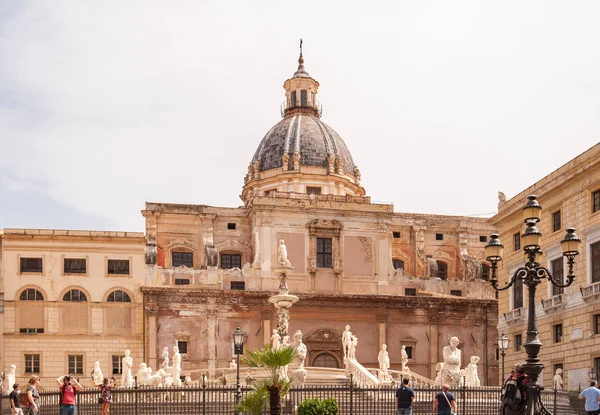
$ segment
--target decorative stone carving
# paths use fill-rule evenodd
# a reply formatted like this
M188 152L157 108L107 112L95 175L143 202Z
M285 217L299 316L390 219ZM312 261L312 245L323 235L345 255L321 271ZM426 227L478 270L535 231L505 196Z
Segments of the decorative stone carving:
M353 335L352 337L352 341L351 341L349 350L348 354L348 358L351 359L356 359L356 349L358 344L358 340L357 336Z
M465 371L465 382L467 386L476 387L482 386L481 385L480 379L478 375L478 369L477 364L481 359L477 356L472 356L468 365Z
M148 235L147 238L145 254L145 263L148 265L156 265L157 261L157 246L154 235Z
M230 369L237 369L237 363L235 359L232 359L232 360L229 365Z
M161 355L162 361L161 367L166 370L169 366L169 352L168 347L164 347L163 351Z
M450 345L444 347L443 352L444 362L442 370L442 378L445 383L453 387L457 387L460 385L461 377L461 372L460 374L462 360L461 351L457 346L460 342L457 337L451 337L450 342L449 340Z
M6 379L8 384L7 387L8 391L12 391L13 386L16 382L16 365L12 364L9 369L6 375Z
M505 194L503 192L499 191L498 192L498 208L499 208L506 203L507 199Z
M341 156L337 156L335 160L335 170L337 174L344 174L344 170L343 163Z
M564 390L563 389L563 378L562 376L563 370L559 368L556 371L553 379L554 383L554 388L560 391Z
M468 256L468 234L466 233L460 233L459 236L459 246L460 252L463 257L464 258L467 254Z
M436 378L434 382L435 384L436 385L441 387L443 384L443 376L442 374L443 364L444 366L443 362L438 362L436 365Z
M438 276L438 270L437 261L434 259L430 257L426 257L425 260L426 268L426 277L429 278L437 278Z
M354 170L355 184L359 186L360 186L361 178L361 174L359 169L356 165L354 168Z
M365 253L365 261L370 262L372 262L372 248L370 242L370 238L364 237L358 237L359 240Z
M390 363L389 354L387 350L387 345L383 344L380 351L378 355L378 360L379 366L378 377L380 381L387 382L391 381L388 370L390 367Z
M294 170L298 171L300 168L300 164L301 160L300 153L296 152L293 155L293 162Z
M133 359L130 355L130 350L125 350L125 355L122 359L122 375L121 382L122 386L127 387L131 387L133 383L132 369L133 365Z
M407 365L408 363L408 355L406 351L406 346L404 345L402 345L401 350L401 371L405 372L410 370Z
M205 252L205 261L206 267L217 267L218 265L218 252L214 245L212 244L208 244L204 246Z
M178 346L173 346L173 354L172 361L173 363L171 372L173 379L173 385L177 387L177 386L181 386L181 378L180 380L181 373L181 356Z
M282 167L283 171L285 171L289 170L289 162L290 158L288 153L286 152L284 152L282 156Z
M260 178L260 162L257 160L256 159L253 163L253 179L255 180L259 180Z
M142 362L138 371L136 375L137 376L137 380L140 385L157 386L161 385L163 378L159 373L153 374L151 368L147 366L145 362Z
M289 310L283 307L278 309L277 316L278 325L277 323L277 329L280 335L284 338L287 336L289 325Z
M292 265L288 259L287 249L284 240L280 240L279 243L278 253L278 257L277 261L279 266L288 267Z
M353 336L349 325L346 325L344 332L342 334L342 346L344 355L344 359L348 358L349 356L350 346L352 342L352 338Z
M335 157L333 153L328 153L327 159L328 165L328 170L329 174L331 174L335 173Z
M93 384L96 386L102 385L104 378L100 365L99 361L94 362L94 368L91 373L92 377Z
M464 281L473 281L481 276L482 272L482 266L481 262L472 256L467 255L463 256L462 267L461 266L462 277Z
M305 360L307 355L307 348L303 341L303 336L301 331L297 330L293 337L293 346L297 354L294 363L294 367L301 369L303 369L305 364Z
M281 338L281 337L279 334L277 329L273 329L273 333L271 337L271 348L274 350L278 350L280 346Z

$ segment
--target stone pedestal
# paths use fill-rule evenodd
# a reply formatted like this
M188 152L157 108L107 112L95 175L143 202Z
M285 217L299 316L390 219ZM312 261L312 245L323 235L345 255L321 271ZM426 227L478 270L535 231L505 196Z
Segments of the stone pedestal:
M218 267L208 266L207 269L207 284L211 285L215 285L219 283L218 271Z

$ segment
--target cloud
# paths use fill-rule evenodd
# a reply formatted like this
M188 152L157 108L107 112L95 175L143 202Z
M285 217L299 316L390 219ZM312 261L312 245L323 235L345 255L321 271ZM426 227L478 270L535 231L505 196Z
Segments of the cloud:
M8 2L0 14L0 169L10 172L12 183L33 183L42 203L55 203L108 221L122 230L143 230L140 212L145 200L238 206L246 167L261 138L278 119L278 107L283 98L282 82L294 72L298 38L305 37L306 69L321 83L320 98L324 105L324 120L343 136L362 172L364 187L374 200L393 201L397 210L459 214L485 213L495 211L497 189L512 196L599 141L600 57L593 52L600 30L595 21L600 3L577 1L565 8L561 2L505 2L499 5L476 2L390 3L367 6L362 2L305 2L301 6L281 2L133 1L80 2L76 1ZM45 228L70 221L68 213L49 218ZM535 166L522 162L535 156Z

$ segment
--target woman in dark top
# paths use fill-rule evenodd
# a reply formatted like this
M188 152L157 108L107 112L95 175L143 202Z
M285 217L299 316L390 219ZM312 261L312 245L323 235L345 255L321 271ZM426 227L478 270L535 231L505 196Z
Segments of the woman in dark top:
M108 415L110 411L110 406L112 402L112 388L113 386L112 381L114 381L114 377L110 379L105 377L102 384L98 386L100 387L101 397L102 402L101 407L101 415Z
M37 390L37 386L39 386L40 380L39 376L35 375L32 375L29 380L28 385L25 392L27 395L30 405L29 407L23 408L24 415L35 415L39 414L39 406L38 402L39 398L39 394Z

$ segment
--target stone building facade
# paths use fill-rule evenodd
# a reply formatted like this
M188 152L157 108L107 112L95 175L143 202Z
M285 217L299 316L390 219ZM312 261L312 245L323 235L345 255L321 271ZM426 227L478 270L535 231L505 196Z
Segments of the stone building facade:
M231 334L238 325L246 334L246 347L252 349L267 343L277 324L273 306L266 299L278 289L279 280L272 270L276 264L278 242L284 239L293 269L287 280L292 293L301 299L291 310L290 332L301 329L309 351L307 366L342 367L341 334L348 323L359 340L357 359L367 367L377 367L377 355L382 344L387 344L393 369L399 368L401 345L407 345L411 355L409 368L422 375L435 379L435 364L442 360L442 350L452 335L460 337L465 363L471 355L480 355L484 383L496 382L498 365L494 351L497 319L495 294L486 280L490 269L484 261L486 237L495 229L483 218L394 213L392 205L372 203L360 183L361 174L342 138L320 118L322 109L316 98L319 85L306 71L301 56L296 74L284 83L286 100L282 107L283 119L267 132L249 164L242 191L243 207L231 208L146 202L147 274L148 286L142 288L145 303L146 357L152 368L157 365L161 350L176 341L184 350L184 369L213 372L228 365L232 358Z
M5 371L13 364L17 366L16 379L23 384L33 372L41 376L43 385L53 388L54 380L62 374L71 373L80 378L84 384L88 384L95 361L99 361L104 375L119 374L121 358L128 348L136 360L143 358L143 309L141 288L145 277L145 239L143 233L92 231L20 229L5 229L0 231L1 251L1 272L4 306L0 320L3 327L0 361Z
M589 371L593 366L600 374L600 285L600 143L550 174L508 201L501 200L498 214L491 218L492 225L498 228L501 240L504 245L504 257L499 270L499 287L503 286L516 269L524 264L525 260L519 237L523 232L522 209L529 194L536 194L544 213L538 227L543 235L541 248L544 253L540 262L555 275L565 279L567 274L567 263L563 258L560 243L567 227L576 227L578 236L582 239L582 251L576 259L575 280L571 286L561 290L544 281L537 289L536 310L540 338L543 344L539 357L546 366L541 378L545 387L553 387L553 376L557 368L563 369L565 388L574 390L587 384ZM526 340L527 313L528 301L526 289L521 285L499 293L499 331L507 333L511 342L506 357L507 371L516 363L525 361L526 355L522 345Z

